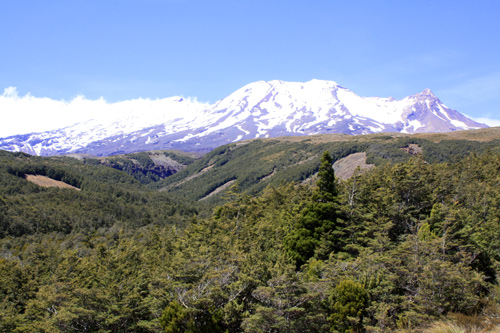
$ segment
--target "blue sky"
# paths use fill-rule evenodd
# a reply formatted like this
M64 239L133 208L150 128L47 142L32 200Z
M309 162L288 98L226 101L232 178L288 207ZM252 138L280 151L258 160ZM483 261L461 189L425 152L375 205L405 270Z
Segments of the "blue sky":
M215 102L248 83L261 80L308 81L312 79L332 80L362 96L374 96L402 98L429 88L448 106L475 118L491 118L493 124L500 124L500 1L399 1L355 1L317 0L313 1L207 0L1 0L0 5L0 95L4 88L16 87L19 96L30 95L58 100L69 100L82 95L89 99L103 98L107 101L113 102L139 98L162 98L178 95L197 98L204 102ZM0 108L0 115L8 111Z

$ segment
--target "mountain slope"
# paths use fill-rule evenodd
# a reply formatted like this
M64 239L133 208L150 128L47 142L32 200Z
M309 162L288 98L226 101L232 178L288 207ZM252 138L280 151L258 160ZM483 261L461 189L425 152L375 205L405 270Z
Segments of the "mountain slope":
M260 81L248 85L212 105L203 104L178 98L166 99L164 114L154 117L137 110L107 121L93 120L55 131L8 137L0 141L0 149L26 152L31 154L46 155L73 153L86 153L100 156L158 149L180 149L186 151L208 151L225 144L251 138L336 133L355 135L385 132L419 133L424 132L445 132L488 127L471 120L444 105L430 90L401 99L372 97L361 97L332 81L313 80L305 83L274 81Z
M302 136L256 139L224 145L213 150L175 174L152 184L150 186L173 194L177 197L193 200L202 200L207 204L220 201L226 193L220 190L237 182L241 191L253 194L259 193L268 186L275 186L292 181L298 183L308 183L318 170L321 156L324 151L330 151L334 162L357 153L363 153L366 160L351 167L355 169L358 164L364 169L364 164L383 165L387 163L401 163L422 152L424 160L428 163L451 162L456 161L474 152L479 155L488 152L492 154L500 153L500 128L488 128L484 129L433 134L428 133L406 134L399 133L383 134L373 134L361 136L337 135L315 135L306 137ZM338 174L341 178L343 173L352 175L355 170L344 170Z

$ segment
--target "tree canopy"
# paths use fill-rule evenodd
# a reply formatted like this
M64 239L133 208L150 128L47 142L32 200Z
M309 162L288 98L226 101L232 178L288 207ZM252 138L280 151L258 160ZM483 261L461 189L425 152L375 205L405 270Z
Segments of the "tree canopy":
M420 156L399 163L387 163L364 174L357 173L345 182L336 180L332 165L334 158L325 151L317 168L316 184L311 186L293 182L267 187L257 195L248 194L236 185L226 195L226 201L213 209L211 214L197 214L202 205L152 190L124 172L62 158L47 160L21 155L1 154L0 179L0 332L351 332L417 331L437 320L461 320L498 328L500 255L500 154L471 154L457 161L430 163ZM22 174L33 171L72 181L83 190L41 188L25 180Z

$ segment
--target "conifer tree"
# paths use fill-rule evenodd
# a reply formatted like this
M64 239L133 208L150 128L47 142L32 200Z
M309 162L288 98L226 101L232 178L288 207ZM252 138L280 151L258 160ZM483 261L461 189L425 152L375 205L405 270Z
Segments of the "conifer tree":
M324 202L332 202L337 195L336 181L333 166L332 167L333 161L328 151L325 151L322 156L321 160L321 164L318 171L317 190L315 195L317 200L320 200Z
M296 223L294 229L285 240L285 245L287 252L291 259L295 262L297 269L301 266L310 258L316 255L320 259L326 259L332 251L339 251L342 247L341 243L342 231L339 227L339 207L337 197L336 181L332 164L332 159L328 151L325 151L321 159L321 163L318 174L317 188L314 192L310 201L303 211Z

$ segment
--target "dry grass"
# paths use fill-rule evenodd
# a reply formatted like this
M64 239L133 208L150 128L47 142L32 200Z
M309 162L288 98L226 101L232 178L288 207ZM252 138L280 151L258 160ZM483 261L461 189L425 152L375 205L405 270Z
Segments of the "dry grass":
M474 315L470 316L461 314L454 314L449 316L449 319L435 322L430 327L423 331L425 333L484 333L491 332L500 333L500 323L499 318Z
M359 167L361 172L365 172L376 166L375 165L366 163L366 155L365 151L360 153L355 153L350 155L335 162L333 166L335 171L335 176L340 179L344 180L348 179L353 176L355 170Z
M428 329L424 330L424 333L465 333L465 329L457 324L455 323L450 322L446 321L440 321L432 324Z
M301 142L306 140L313 144L318 143L340 142L351 141L365 142L370 141L375 141L379 139L386 140L391 137L395 139L407 137L426 139L437 143L444 140L466 140L482 142L488 142L496 139L500 140L500 127L492 127L483 129L459 131L440 133L418 133L414 134L394 133L381 133L355 136L344 134L326 134L302 136L289 136L270 138L267 140L276 140L284 142ZM255 140L262 140L262 138L250 139L248 142Z
M236 180L232 180L220 186L210 193L204 197L198 200L199 201L201 201L211 197L225 189L232 185L235 181Z
M429 133L415 134L415 136L420 138L427 139L432 141L437 142L444 140L468 140L482 142L486 142L491 141L496 139L500 139L500 127L494 127L490 128L487 128L475 130L459 131L444 133Z
M73 189L80 191L80 189L66 183L60 181L54 180L50 178L45 176L35 175L26 175L25 179L39 186L44 187L70 188Z

